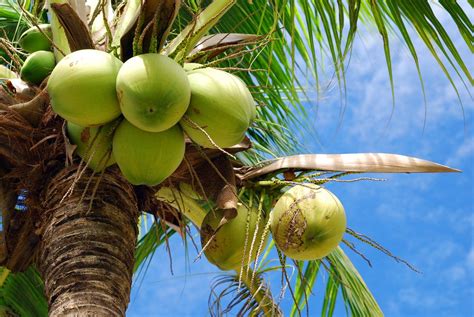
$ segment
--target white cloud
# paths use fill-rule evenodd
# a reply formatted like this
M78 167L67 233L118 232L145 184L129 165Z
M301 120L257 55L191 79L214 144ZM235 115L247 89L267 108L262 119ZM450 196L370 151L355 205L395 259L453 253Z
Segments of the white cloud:
M447 163L449 165L455 166L460 165L466 161L467 160L469 160L470 164L474 164L473 160L472 159L474 155L474 138L471 137L464 140L464 142L460 145L456 151L450 158Z
M444 277L445 279L450 281L451 282L458 282L466 278L467 273L465 268L462 264L460 265L454 265L448 268L443 272L445 276Z
M400 303L410 306L418 311L423 312L436 310L437 307L451 307L459 304L455 297L451 294L436 292L421 292L415 287L410 287L399 291L398 296Z
M381 39L377 32L371 29L363 39L355 42L347 75L348 102L343 124L335 139L334 132L338 129L340 122L339 114L340 102L338 89L334 89L327 93L325 101L320 103L316 120L316 128L322 136L322 142L326 144L336 143L342 140L355 140L356 144L375 147L401 140L405 142L422 137L424 124L426 119L425 134L429 137L437 133L448 119L452 118L458 122L459 130L463 132L463 124L469 124L470 112L474 107L472 100L459 78L453 75L453 79L459 90L466 115L465 119L457 95L435 60L415 34L413 40L418 50L418 56L427 99L426 112L420 83L413 59L407 48L396 38L391 39L392 62L395 88L395 106L392 118L392 94ZM455 36L453 39L462 56L471 56L469 50L460 36ZM451 23L448 15L443 12L443 19L447 19L445 26L450 31L456 31L456 26Z
M467 253L467 257L466 261L468 269L472 275L474 272L474 248L472 246L472 240L471 242L471 248L468 254Z

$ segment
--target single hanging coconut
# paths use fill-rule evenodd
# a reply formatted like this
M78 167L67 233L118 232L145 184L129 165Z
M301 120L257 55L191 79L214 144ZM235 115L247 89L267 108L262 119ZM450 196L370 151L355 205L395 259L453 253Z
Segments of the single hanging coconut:
M305 184L295 186L282 195L276 204L270 215L271 227L271 231L275 242L279 249L287 256L296 260L313 260L320 259L327 255L338 246L341 241L346 228L346 218L344 209L338 198L328 190L313 184Z
M45 51L51 51L52 45L51 41L52 39L52 33L50 24L41 24L37 27L34 26L27 30L20 36L19 43L20 47L27 52L31 53L42 50Z
M204 147L211 148L216 147L211 143L215 143L219 147L223 148L232 146L238 143L243 139L248 128L255 117L256 110L255 103L250 92L244 82L239 78L233 75L223 71L211 68L203 68L188 72L188 77L191 87L191 101L185 116L180 122L187 135L195 142Z
M255 208L249 209L242 205L239 205L236 217L230 220L219 229L215 235L214 233L224 215L224 210L210 211L205 217L201 226L201 244L203 248L207 245L204 254L209 261L223 270L238 270L242 264L248 265L255 260L258 251L262 252L267 244L268 236L264 231L267 219L262 215L257 227L258 210ZM249 229L247 234L247 221L248 213L250 213L248 227ZM257 233L255 241L252 247L252 243L256 230ZM250 249L252 249L252 255L249 260ZM259 249L262 243L262 250ZM209 241L213 235L211 242Z
M190 98L190 88L186 73L180 65L173 60L160 54L149 53L147 54L136 56L126 61L118 74L116 87L117 93L120 103L121 111L127 120L140 129L151 132L157 132L166 130L178 123L188 107Z
M167 178L178 168L184 157L185 147L184 134L178 125L174 126L167 130L159 132L150 132L144 131L136 127L124 119L115 132L113 139L113 153L119 167L125 177L131 184L138 185L146 185L153 186L158 184Z
M92 169L97 172L104 170L107 167L116 163L112 153L112 149L113 129L116 123L114 122L98 127L82 127L67 121L67 132L71 143L77 145L76 152L85 162Z
M56 64L55 57L53 53L49 51L36 51L27 57L21 69L20 74L21 79L27 82L32 83L36 85L40 85L47 76L51 74Z
M118 72L122 65L121 61L112 55L102 51L87 49L73 52L62 59L55 67L48 81L47 89L50 97L53 110L63 118L73 123L84 127L101 125L109 122L118 117L121 113L115 89L115 84Z

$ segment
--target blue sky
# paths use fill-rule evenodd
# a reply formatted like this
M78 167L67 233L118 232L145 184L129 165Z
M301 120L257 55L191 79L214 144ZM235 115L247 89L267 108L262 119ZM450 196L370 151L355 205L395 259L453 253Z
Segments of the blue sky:
M423 132L425 113L422 93L414 64L407 49L393 36L392 45L396 101L394 112L390 121L392 108L391 93L381 43L376 32L365 30L357 39L347 76L348 89L346 113L339 128L340 98L336 87L316 96L310 92L311 99L305 104L319 138L317 143L311 134L300 136L308 153L388 152L420 157L461 169L462 174L385 175L370 175L388 180L383 182L336 183L328 185L329 189L338 195L346 209L349 227L373 238L394 253L417 267L423 274L418 274L369 247L358 244L359 248L373 263L372 269L354 253L348 253L387 316L474 316L474 310L471 301L474 297L474 253L473 244L474 204L474 142L472 130L474 103L466 91L457 80L464 108L464 116L456 94L430 54L418 45L427 98L426 126ZM191 247L186 258L182 242L177 236L171 242L174 276L170 274L170 263L164 248L159 249L147 270L145 281L135 280L128 316L207 316L207 302L210 283L220 273L204 259L194 262L196 252ZM472 71L474 67L474 60L468 60L470 53L459 37L453 36L455 43ZM321 293L317 288L310 300L311 312L318 316ZM446 15L440 14L440 18L454 36L456 31ZM269 281L275 289L280 285L280 274L269 275ZM289 294L286 294L283 306L287 312ZM336 315L344 315L344 308L340 306Z

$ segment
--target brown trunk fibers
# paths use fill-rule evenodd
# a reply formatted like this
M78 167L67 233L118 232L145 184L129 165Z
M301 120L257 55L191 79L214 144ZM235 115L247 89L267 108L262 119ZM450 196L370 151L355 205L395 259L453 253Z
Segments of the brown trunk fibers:
M30 150L34 143L32 138L33 128L18 112L8 109L0 110L0 206L2 218L2 224L3 228L0 232L0 264L5 265L10 268L8 261L12 260L11 254L19 238L17 230L25 223L26 218L23 213L14 213L18 193L17 186L19 182L18 177L13 175L20 169L28 167L34 159L35 151ZM9 236L9 232L15 233Z
M87 172L75 183L74 190L69 196L64 196L75 181L77 170L75 166L64 170L51 180L46 188L44 199L45 205L44 220L45 226L40 245L37 262L45 283L45 291L48 299L50 316L124 316L129 300L137 232L138 209L135 195L131 186L116 172L108 172L100 176ZM99 180L98 188L94 189Z

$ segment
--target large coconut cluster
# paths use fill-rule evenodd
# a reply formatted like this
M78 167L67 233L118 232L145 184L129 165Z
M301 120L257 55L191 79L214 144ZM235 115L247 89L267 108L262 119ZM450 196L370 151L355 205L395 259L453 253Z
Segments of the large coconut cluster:
M69 141L76 146L75 152L86 162L87 166L98 172L114 164L118 165L122 173L132 185L156 185L162 182L176 170L184 158L186 136L194 142L205 148L225 148L240 143L256 114L255 102L245 83L239 78L226 72L196 64L181 65L164 55L150 53L132 57L124 63L111 54L93 49L76 51L64 57L57 65L50 46L50 30L48 25L41 25L39 30L34 27L23 34L20 41L22 48L30 54L24 63L21 74L23 80L38 85L48 77L47 86L53 111L66 120ZM246 266L256 259L266 244L269 229L278 248L285 255L296 260L316 260L326 256L340 244L346 228L346 219L343 206L335 195L324 188L312 184L296 185L285 192L275 204L268 219L268 213L239 204L236 217L222 224L224 210L209 212L202 223L201 240L204 252L209 261L224 270L236 270L242 265Z
M102 51L89 49L76 51L64 57L54 68L48 80L47 87L53 111L67 121L67 130L70 141L77 146L76 153L96 172L116 163L129 182L135 185L157 185L171 175L183 161L185 149L185 135L202 147L215 148L229 147L240 142L255 117L256 109L252 96L244 82L232 74L212 68L204 68L197 65L188 65L184 68L173 60L163 55L151 53L133 57L124 63L112 55Z

